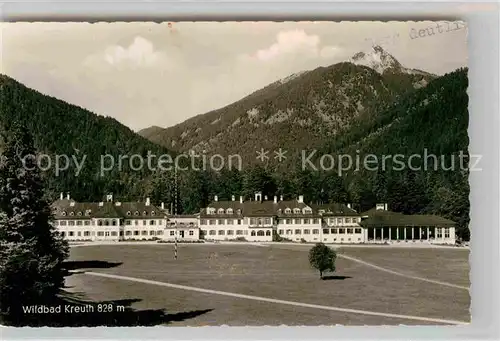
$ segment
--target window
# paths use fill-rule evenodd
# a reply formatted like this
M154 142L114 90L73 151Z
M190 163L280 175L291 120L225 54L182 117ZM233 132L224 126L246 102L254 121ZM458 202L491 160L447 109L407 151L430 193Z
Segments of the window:
M139 221L137 220L135 220L134 223L134 225L137 225L135 226L139 225Z
M319 223L319 219L318 218L314 218L313 220L313 224L318 224Z
M442 238L442 229L440 228L436 228L436 234L437 238Z
M205 219L201 219L200 221L200 225L206 225L206 220Z
M131 214L130 210L129 212L128 210L126 214L128 215L126 216L128 216L132 215Z
M135 216L138 216L139 214L138 210L137 212L136 210L134 213Z
M100 231L98 233L97 231L97 236L101 236L100 237L104 236L104 232Z
M74 212L70 212L69 216L70 214L70 216L74 216Z
M266 231L266 236L271 236L271 231L269 230Z
M250 218L250 225L255 225L256 221L255 218Z
M251 236L255 236L256 234L256 232L255 231L251 231Z
M210 220L209 221L209 225L216 225L216 220L212 219Z
M209 233L209 235L216 235L216 231L214 230L210 230Z
M279 231L278 229L278 234L282 235L284 232L284 230L280 229Z
M130 236L132 233L132 231L126 231L125 234L126 236Z
M233 214L233 209L232 208L228 208L227 210L227 214Z
M90 221L89 220L85 220L84 223L85 226L90 226Z
M194 231L192 230L190 230L189 233L190 236L193 236L194 235ZM159 232L161 232L160 230Z
M72 237L74 234L74 232L73 231L69 231L68 234L68 236Z
M77 214L78 216L82 216L82 212L78 212Z
M156 234L159 235L163 235L163 230L158 230Z
M323 234L329 234L329 229L323 229Z
M150 235L155 235L155 231L150 231Z
M83 225L82 220L81 222L80 220L76 222L77 226L82 226Z
M112 231L111 234L111 236L117 236L117 232L116 231Z
M337 234L337 232L338 232L336 228L332 228L331 231L332 234Z
M290 208L286 208L285 211L286 214L290 214L291 213L291 209Z
M223 219L219 219L218 222L219 225L224 225L225 223L225 221Z
M362 233L362 229L360 228L356 228L355 231L356 234L361 234Z
M345 218L345 222L347 223L351 223L351 218Z
M241 209L237 209L237 214L240 215L241 213Z
M223 208L219 208L218 210L218 214L224 214L224 209Z
M292 222L292 220L290 219L286 219L286 224L291 224Z
M134 236L138 236L139 235L139 231L133 231Z
M174 236L175 235L175 231L170 231L170 236Z
M301 223L301 219L297 219L299 218L295 219L295 224L300 224Z
M225 231L223 230L218 230L218 235L225 235Z
M147 232L149 231L145 230L142 230L141 233L141 235L147 235L148 233Z
M298 208L294 208L294 213L296 214L300 214L301 212L302 211Z
M241 221L239 218L237 221L238 226L239 225L241 225Z
M335 223L335 219L333 218L329 218L329 224L332 225Z
M60 214L62 214L62 216L66 216L66 212L64 211Z
M234 233L234 231L232 230L228 230L227 233L227 235L233 235Z
M339 229L337 230L339 230L339 234L344 234L345 233L345 229L341 228Z
M142 225L145 226L147 225L147 221L146 220L142 220Z
M90 232L88 231L84 231L84 236L86 237L90 236Z
M227 221L227 225L233 225L234 221L232 219L228 219Z
M304 220L304 224L309 224L309 219L305 218Z
M125 225L131 225L131 221L130 220L126 220L125 223Z
M147 215L147 211L143 211L143 216L146 216Z
M295 234L300 235L301 234L301 230L300 229L296 229L295 232Z
M153 216L155 216L155 211L152 211L151 214Z
M117 220L112 220L112 225L115 226L117 225Z
M156 225L156 221L154 220L150 220L150 225Z
M342 224L343 223L343 219L341 218L337 218L337 222L338 224Z
M265 234L265 232L261 230L260 229L257 233L257 236L264 236Z
M67 224L67 222L65 221L60 221L60 226L66 226Z
M236 235L243 235L243 231L241 230L237 230L236 233Z
M313 234L319 234L319 229L314 229L312 230Z
M304 214L312 214L312 210L308 208L306 208L302 211L304 211Z
M292 234L292 230L291 229L287 229L286 231L286 235L291 235Z
M265 218L265 223L266 225L270 225L271 223L271 219L269 218Z
M78 235L80 238L81 234L81 231L78 231L77 233L77 237Z
M310 234L310 230L309 229L305 229L304 232L304 234Z
M348 228L347 231L348 234L352 234L353 233L353 229L352 228Z
M450 238L450 229L449 228L445 228L445 238Z
M69 221L69 226L75 226L75 221Z

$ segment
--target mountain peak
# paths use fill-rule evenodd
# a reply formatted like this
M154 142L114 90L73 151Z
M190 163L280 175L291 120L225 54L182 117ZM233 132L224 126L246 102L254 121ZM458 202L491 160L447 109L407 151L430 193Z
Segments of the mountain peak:
M386 51L379 45L373 45L370 51L366 52L359 52L352 56L349 61L354 64L359 65L363 65L369 67L373 69L377 72L381 74L388 70L396 70L400 71L402 67L400 63L390 54Z

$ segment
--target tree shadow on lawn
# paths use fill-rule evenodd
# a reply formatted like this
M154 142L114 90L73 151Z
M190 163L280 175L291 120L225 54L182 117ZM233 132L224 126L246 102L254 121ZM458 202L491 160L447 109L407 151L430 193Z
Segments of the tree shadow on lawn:
M95 268L93 269L102 268L110 268L117 267L123 264L122 262L112 262L96 260L86 260L82 261L67 261L63 262L63 268L64 268L68 271L72 271L80 269L88 269Z
M322 280L343 280L348 279L353 277L349 276L344 276L332 275L330 276L324 276L323 275Z
M125 299L109 301L100 301L96 302L88 301L78 298L72 293L62 292L58 298L49 304L43 305L46 307L60 307L60 311L51 313L21 313L8 321L8 324L16 326L46 327L96 327L100 326L115 327L152 326L168 324L172 322L181 321L197 317L213 310L213 309L196 310L169 314L162 309L136 310L130 307L134 303L141 301L141 299Z

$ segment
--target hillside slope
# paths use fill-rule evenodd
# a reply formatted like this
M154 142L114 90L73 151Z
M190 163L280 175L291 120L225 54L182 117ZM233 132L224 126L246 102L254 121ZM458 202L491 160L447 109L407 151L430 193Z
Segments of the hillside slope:
M275 150L281 147L295 152L322 144L328 138L347 128L360 117L375 115L399 96L424 86L436 76L427 73L404 68L390 55L380 47L373 47L370 57L383 61L383 65L368 64L363 60L368 56L357 54L351 61L296 74L271 84L224 108L191 118L180 124L166 129L149 128L140 132L142 136L171 149L184 152L191 150L213 154L229 155L238 153L250 164L255 162L255 152L260 149Z
M26 125L34 137L37 150L51 156L53 163L56 155L66 155L74 158L80 163L86 155L85 162L80 174L76 176L76 167L74 161L68 170L62 172L57 177L54 166L46 172L50 192L54 194L60 192L71 192L72 196L81 200L100 200L105 193L112 192L118 195L138 195L142 192L141 183L150 174L149 170L137 171L132 170L125 161L121 172L118 168L118 156L138 154L145 158L148 151L156 155L161 155L170 151L155 144L140 136L113 118L100 116L79 107L40 93L27 87L5 75L0 75L0 123L7 132L12 123L16 122ZM100 173L101 165L101 156L113 155L116 161L116 165L112 171ZM107 161L112 158L102 159Z

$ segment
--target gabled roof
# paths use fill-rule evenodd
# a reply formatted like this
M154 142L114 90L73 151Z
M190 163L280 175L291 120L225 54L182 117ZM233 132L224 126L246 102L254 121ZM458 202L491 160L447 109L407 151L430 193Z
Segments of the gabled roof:
M217 212L214 214L207 214L207 209L205 208L201 210L201 216L205 218L234 218L246 216L251 217L281 216L286 217L284 216L296 217L294 216L304 215L302 210L309 207L308 205L297 200L290 200L274 202L273 200L267 200L263 201L245 201L242 203L239 201L214 201L209 204L207 208L214 208ZM295 208L301 209L301 214L293 213ZM219 214L217 213L220 208L225 210L225 214ZM233 214L227 214L226 211L229 208L233 209ZM288 214L284 212L288 207L292 212ZM241 214L238 214L238 209L241 210ZM307 216L312 218L312 214Z
M316 212L324 211L325 212L320 214L323 216L360 216L360 214L353 209L348 207L346 204L340 203L328 203L330 204L312 205L312 206L315 212Z
M447 227L456 225L454 221L435 215L407 215L400 213L389 211L372 209L362 214L369 217L361 222L362 227L369 227L398 226L402 227L407 226L442 226Z
M153 205L147 205L142 202L126 202L122 203L114 202L102 202L102 206L100 203L78 202L68 199L56 200L52 205L55 219L79 219L102 218L121 218L138 219L145 218L154 219L156 218L161 219L165 217L165 213L159 208Z

